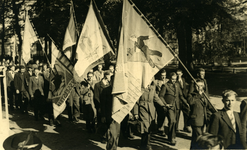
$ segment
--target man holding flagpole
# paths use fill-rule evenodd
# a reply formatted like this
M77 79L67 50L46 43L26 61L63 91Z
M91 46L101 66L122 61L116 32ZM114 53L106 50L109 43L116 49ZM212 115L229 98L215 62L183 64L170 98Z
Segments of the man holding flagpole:
M125 117L131 110L144 91L143 91L151 82L154 75L169 62L174 58L168 47L166 46L165 42L160 39L161 36L158 33L150 24L144 16L134 4L131 0L124 0L123 2L122 21L122 25L119 44L118 57L117 59L115 75L112 94L114 94L113 99L112 117L114 120L110 127L110 137L108 137L107 149L115 150L117 147L119 135L119 132L114 130L119 129L119 125Z

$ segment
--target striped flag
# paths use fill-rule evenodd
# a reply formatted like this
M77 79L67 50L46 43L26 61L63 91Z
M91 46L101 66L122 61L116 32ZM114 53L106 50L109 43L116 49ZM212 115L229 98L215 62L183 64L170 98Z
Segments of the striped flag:
M75 83L75 81L73 78L73 66L70 62L70 61L64 53L58 50L54 43L52 41L52 56L51 67L53 67L53 70L50 77L50 81L49 94L48 98L52 100L53 104L53 106L54 118L55 118L60 114L63 112L66 107L66 103L65 103L70 94L70 93L74 87Z

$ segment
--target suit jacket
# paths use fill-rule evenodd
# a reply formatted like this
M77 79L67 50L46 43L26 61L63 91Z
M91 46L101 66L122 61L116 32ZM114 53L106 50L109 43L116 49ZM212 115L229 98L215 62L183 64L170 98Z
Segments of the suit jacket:
M244 141L240 138L242 138L242 127L239 115L237 112L234 112L234 114L236 125L236 132L234 131L233 126L225 110L223 109L217 112L212 115L211 121L209 129L209 133L216 135L219 135L223 137L224 144L224 148L235 149L243 148L242 142L240 141Z
M102 117L106 117L106 121L109 123L111 123L112 119L111 117L112 115L112 109L113 101L112 90L112 86L110 85L102 89L102 91L100 95L100 103L101 113Z
M155 102L161 106L164 106L164 104L160 99L157 94L155 90L155 86L153 84L149 89L145 89L144 93L142 95L139 100L138 100L136 105L134 107L133 111L135 115L139 115L140 119L143 121L145 129L143 129L147 132L149 127L151 123L156 117L156 110L154 105L154 101Z
M23 74L20 72L19 72L15 74L14 79L14 83L15 89L21 91L19 92L24 91L26 92L29 91L28 88L28 81L25 79L24 74L23 72Z
M207 122L209 118L207 118L207 111L210 110L212 111L213 109L211 105L209 105L208 101L202 96L198 93L195 93L195 92L188 95L188 102L190 106L191 110L190 113L190 117L189 121L190 125L195 126L202 126L207 123Z
M94 89L94 97L93 95L94 99L95 108L98 109L100 108L100 105L101 101L100 96L104 88L108 87L109 86L111 85L105 85L103 82L104 79L101 80L101 81L95 84Z
M12 90L15 90L14 83L14 78L11 73L13 71L8 71L6 74L7 87ZM15 74L15 73L14 72L14 74Z
M240 118L242 126L242 130L241 133L242 131L242 135L243 145L246 150L247 148L247 137L246 139L247 135L247 129L246 131L247 127L247 99L246 99L242 101L240 107L240 111L241 109L240 114Z
M188 94L188 90L186 84L187 84L184 78L182 76L182 83L184 85L181 85L181 84L177 79L177 82L179 85L181 91L182 91L184 98L187 98Z
M206 79L203 79L205 87L204 86L204 91L207 96L209 96L208 87ZM191 93L195 92L195 85L194 81L191 81L189 93ZM196 80L199 78L195 79Z
M180 100L185 101L183 102L187 103L182 94L182 91L181 91L179 86L178 83L175 83L175 87L174 88L174 84L172 84L169 80L167 83L163 85L159 94L160 99L162 100L164 104L170 104L176 108L171 108L174 109L180 109Z
M40 74L37 79L36 76L32 76L30 79L29 90L30 95L33 96L36 90L39 90L41 94L45 95L44 94L44 80L42 76Z

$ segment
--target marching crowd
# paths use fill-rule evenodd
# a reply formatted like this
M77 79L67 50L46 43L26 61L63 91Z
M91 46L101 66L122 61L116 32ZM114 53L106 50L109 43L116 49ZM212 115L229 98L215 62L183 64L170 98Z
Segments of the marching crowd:
M205 78L205 70L201 67L197 72L197 78L188 84L183 77L183 71L179 69L170 73L167 80L167 74L164 69L160 71L160 80L154 80L145 90L130 113L124 119L121 123L121 134L130 139L134 137L130 120L138 120L142 123L140 149L152 149L150 141L151 134L153 127L157 127L156 131L162 136L167 136L168 140L171 145L176 145L176 134L179 130L178 129L180 114L182 112L184 117L183 128L183 132L192 133L191 144L191 149L207 149L212 148L223 149L242 149L246 148L246 120L247 100L243 100L241 104L241 112L239 114L233 110L236 99L237 93L231 90L225 90L222 94L222 101L224 105L223 110L216 110L207 99L208 95L208 89L207 82ZM114 77L114 65L110 65L108 70L102 70L104 65L100 64L95 72L92 68L87 74L87 79L78 84L73 88L67 102L67 109L70 122L78 122L82 112L86 123L86 128L89 133L93 133L97 132L100 136L102 143L106 143L108 130L110 125L113 121L111 117L112 113L112 88ZM50 70L47 64L43 64L36 60L36 64L29 64L25 66L16 66L7 62L1 63L8 68L6 75L7 83L7 90L10 110L19 109L23 114L28 113L28 107L31 105L34 111L35 120L44 120L44 115L48 113L50 126L54 124L60 125L59 117L54 121L52 101L49 98L49 82ZM168 134L165 133L165 118L168 118Z

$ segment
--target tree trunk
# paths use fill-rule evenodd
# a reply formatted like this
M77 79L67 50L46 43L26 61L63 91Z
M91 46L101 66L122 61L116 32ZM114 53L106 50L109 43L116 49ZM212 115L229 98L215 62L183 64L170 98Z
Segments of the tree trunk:
M3 25L2 32L2 46L1 44L2 48L2 54L3 58L5 54L5 49L4 45L5 41L4 38L5 40L5 0L2 2L2 24L3 22L2 27Z
M19 24L19 17L18 19L19 12L19 8L16 4L16 2L15 4L16 0L13 0L12 3L13 7L14 19L14 24L15 30L19 40L18 50L19 54L19 63L21 63L21 59L22 55L21 57L22 52L21 50L22 44L21 29L20 25Z
M182 62L185 66L191 73L192 70L191 64L192 62L192 30L190 26L186 24L182 24L182 23L178 26L177 30L177 34L179 50L179 57ZM184 70L185 73L185 68L183 67L181 63L180 62L179 67L180 69Z

